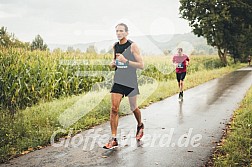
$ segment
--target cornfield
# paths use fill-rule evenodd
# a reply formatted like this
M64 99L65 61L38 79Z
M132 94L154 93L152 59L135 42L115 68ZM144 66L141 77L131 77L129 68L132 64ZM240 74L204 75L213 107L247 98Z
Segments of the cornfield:
M111 70L108 65L91 64L91 63L86 64L84 63L76 64L72 65L61 63L62 60L69 60L70 62L73 60L84 60L88 62L92 60L101 59L109 61L113 56L108 54L106 55L101 55L88 53L62 52L34 51L33 52L24 50L10 49L6 50L0 50L0 105L2 109L7 109L13 113L19 109L23 109L31 106L42 100L47 101L64 96L77 95L89 91L94 83L103 81L105 79L100 76L79 76L74 74L79 71L109 71ZM141 74L158 80L164 80L175 79L171 63L169 58L162 56L155 58L146 56L144 59L145 63L145 70L141 72ZM199 57L196 56L191 59L196 62L190 67L189 72L194 72L203 69L220 67L220 63L216 57L203 56ZM140 79L139 83L144 85L144 81Z
M61 52L55 53L36 51L32 52L23 50L10 49L0 51L0 104L3 108L8 109L13 112L18 109L22 109L28 106L31 106L41 100L47 101L62 96L67 96L79 94L89 90L92 85L96 82L100 82L104 78L98 77L91 77L74 75L76 72L86 70L86 71L93 70L94 66L82 65L66 65L59 62L62 60L70 60L83 58L79 55L68 53L61 54ZM96 70L104 70L106 67L109 71L109 66L105 67L96 67ZM90 55L85 55L86 57Z

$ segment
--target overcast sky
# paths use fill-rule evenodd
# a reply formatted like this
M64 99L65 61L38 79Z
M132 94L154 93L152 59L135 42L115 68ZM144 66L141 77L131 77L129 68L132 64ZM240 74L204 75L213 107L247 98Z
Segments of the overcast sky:
M165 34L179 34L186 33L191 31L187 21L179 17L179 0L128 0L124 1L116 0L0 0L0 26L6 26L8 32L13 32L19 40L31 42L37 34L40 34L46 43L71 44L93 42L109 39L116 39L114 26L121 22L128 24L129 28L129 36Z

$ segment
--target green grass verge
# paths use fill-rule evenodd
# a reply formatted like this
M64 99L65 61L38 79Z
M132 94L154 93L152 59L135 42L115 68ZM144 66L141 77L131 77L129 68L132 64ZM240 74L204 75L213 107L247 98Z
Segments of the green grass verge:
M247 93L245 97L241 103L239 108L235 111L234 116L232 120L231 125L228 129L227 134L223 137L222 142L215 152L213 156L213 166L219 167L228 166L246 167L252 166L252 86Z

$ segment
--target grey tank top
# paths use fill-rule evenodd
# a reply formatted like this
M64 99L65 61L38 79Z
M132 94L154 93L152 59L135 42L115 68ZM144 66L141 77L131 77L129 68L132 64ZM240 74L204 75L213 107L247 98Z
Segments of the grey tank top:
M121 62L117 62L119 61L117 59L116 62L117 67L115 68L114 83L120 84L125 86L133 88L137 88L138 86L136 71L136 68L132 67ZM123 54L124 57L129 60L132 61L136 62L134 55L131 52L131 44L134 43L130 40L126 40L128 41L124 44L119 44L119 42L115 43L114 48L114 59L116 59L116 53L120 53Z

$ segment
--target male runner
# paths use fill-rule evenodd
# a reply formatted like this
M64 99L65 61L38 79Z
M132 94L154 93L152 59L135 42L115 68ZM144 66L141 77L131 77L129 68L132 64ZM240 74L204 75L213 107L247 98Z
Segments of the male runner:
M116 34L119 41L115 43L113 47L114 53L114 58L111 64L111 67L115 68L114 81L111 91L111 96L112 106L110 114L110 123L112 135L110 141L102 148L109 149L113 148L118 146L117 135L118 120L118 116L119 106L121 101L124 96L128 96L131 111L133 112L135 117L137 121L137 126L136 139L138 140L142 139L144 126L141 119L141 113L137 105L137 96L139 93L137 78L136 71L138 69L143 69L144 67L143 59L140 55L139 49L135 43L127 39L128 32L128 28L126 24L121 23L116 26Z
M183 49L182 48L178 48L178 53L173 56L173 62L176 67L176 77L177 79L180 92L179 95L179 99L182 100L183 98L183 84L184 84L183 82L185 78L186 74L186 68L189 64L189 57L185 54L181 53L183 52Z
M250 67L251 60L251 56L249 54L247 61L248 59L248 64Z

